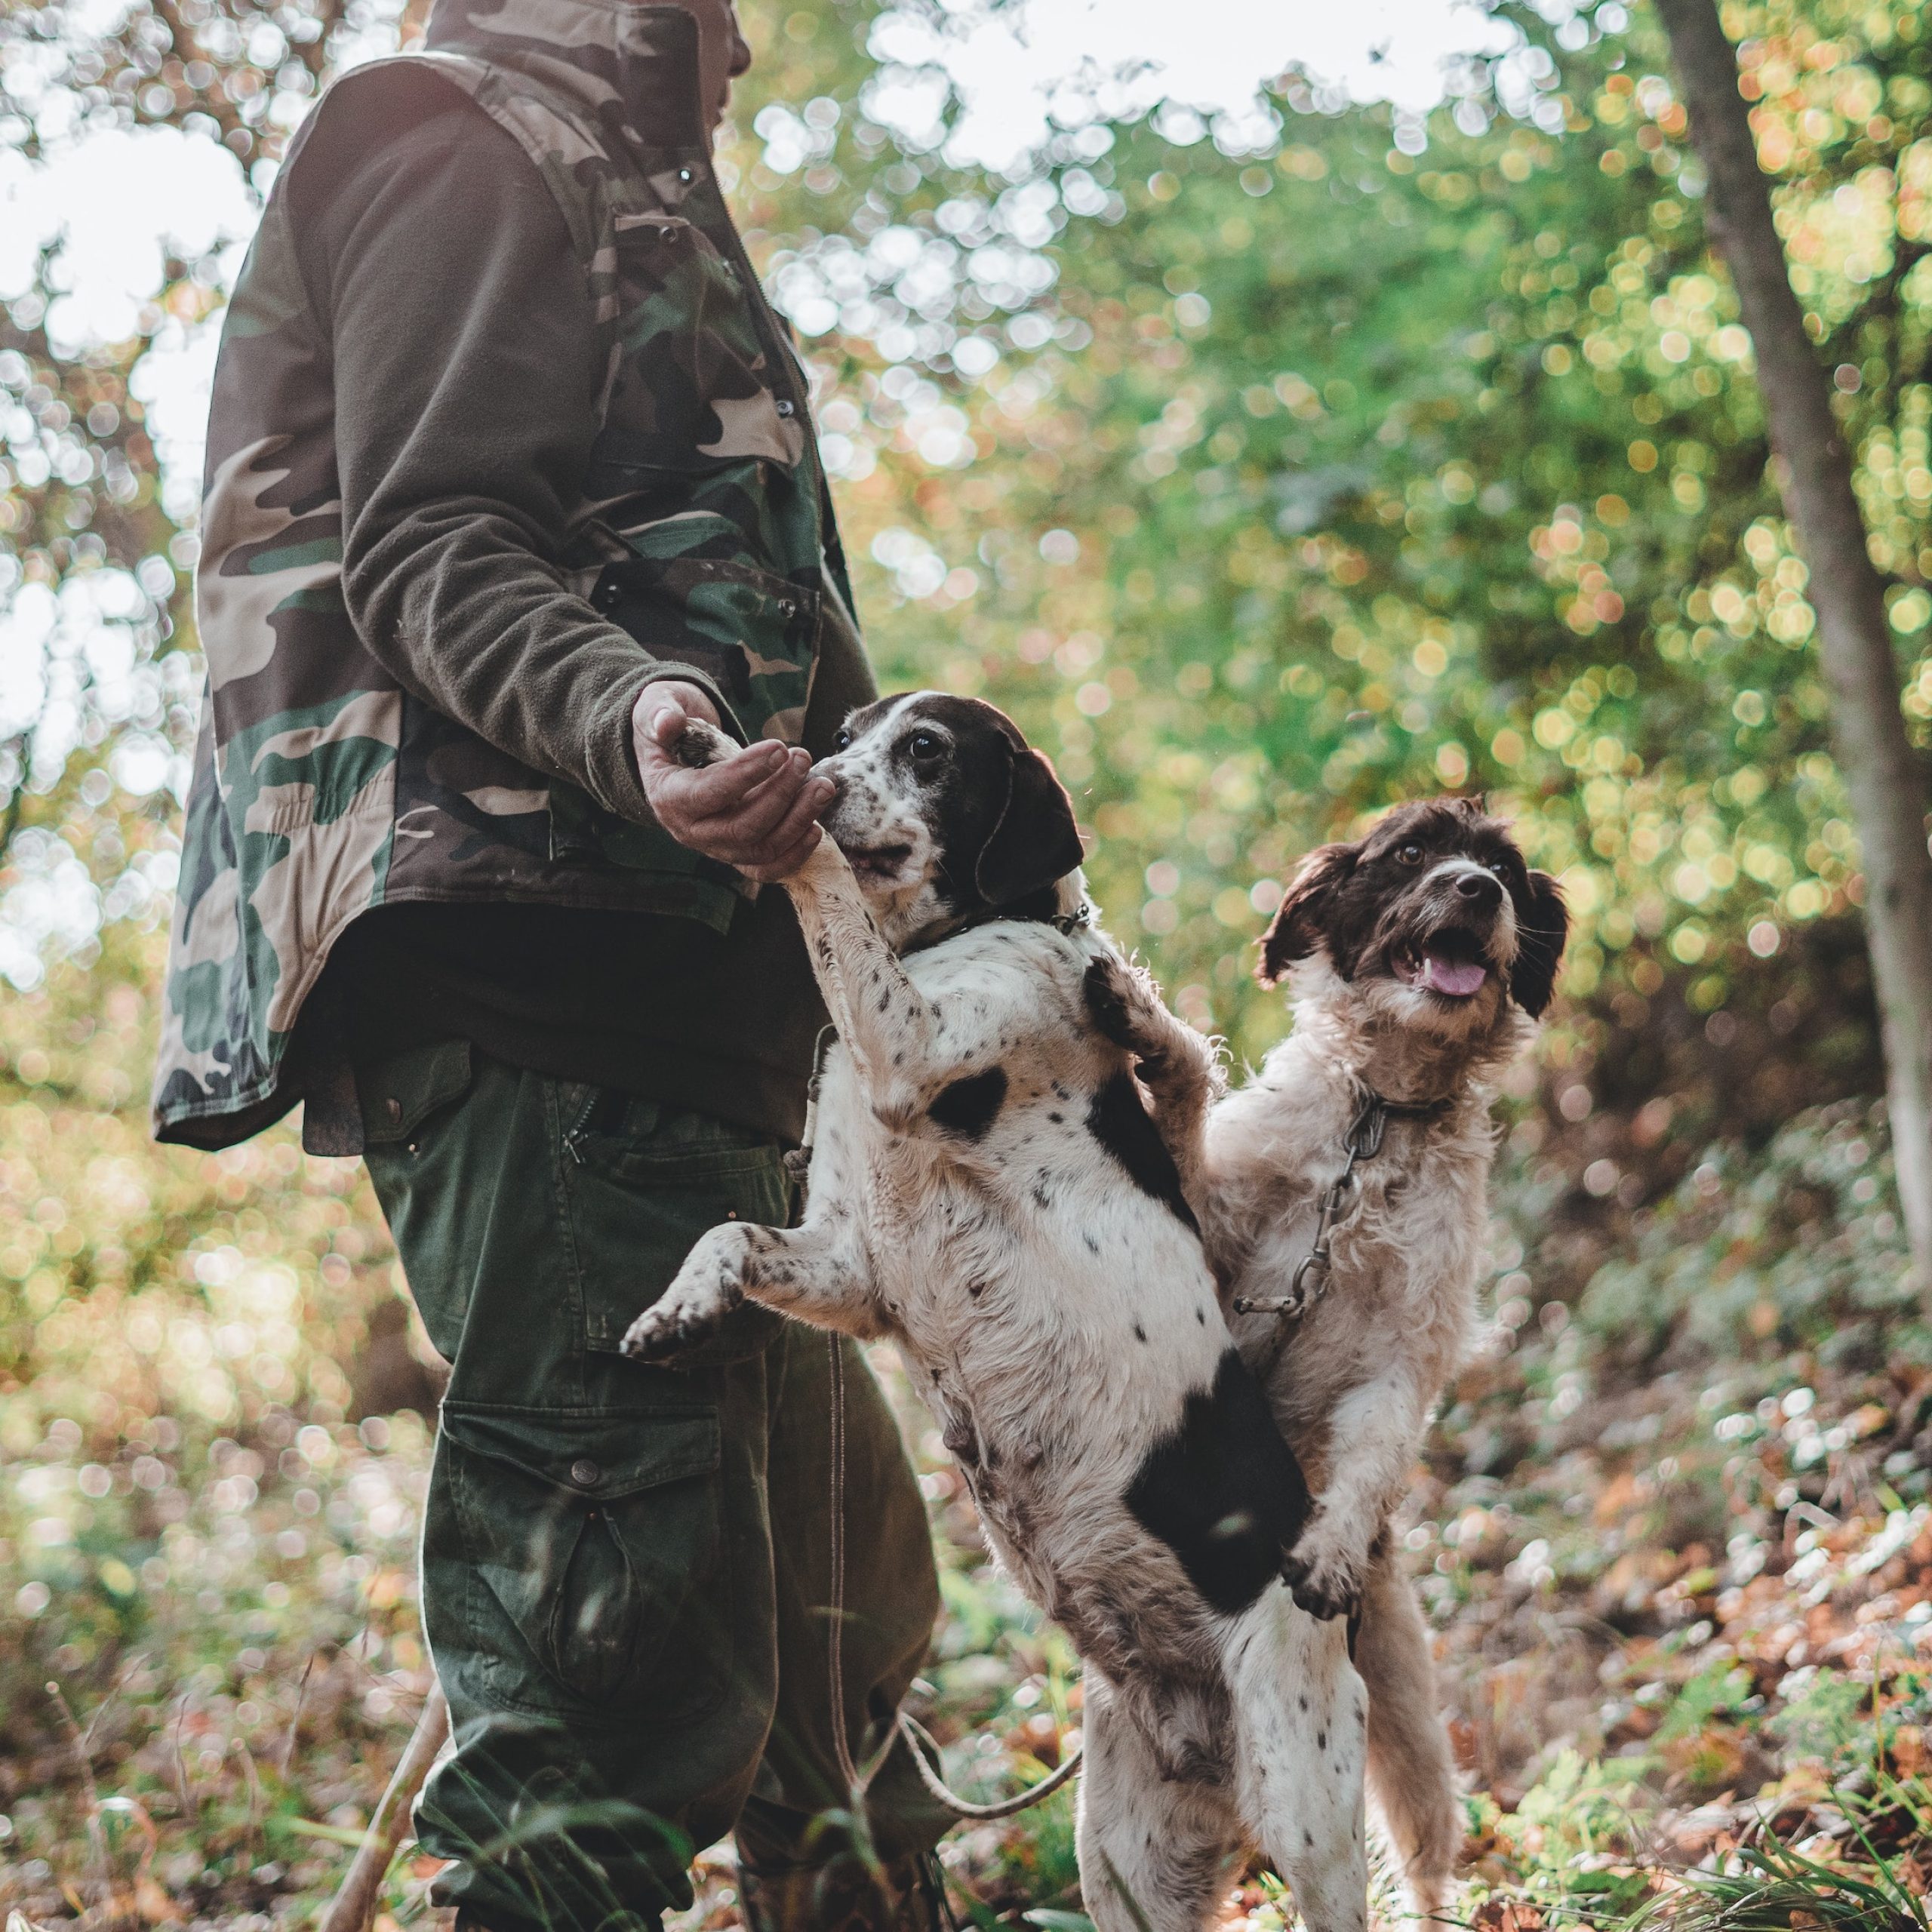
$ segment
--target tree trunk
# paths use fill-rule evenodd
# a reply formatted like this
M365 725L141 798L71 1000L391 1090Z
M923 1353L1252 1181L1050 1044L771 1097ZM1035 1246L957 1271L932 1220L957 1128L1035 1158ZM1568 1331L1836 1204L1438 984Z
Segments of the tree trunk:
M1831 383L1810 343L1789 276L1738 78L1737 58L1712 0L1657 0L1670 42L1693 140L1706 168L1709 231L1726 260L1751 337L1773 446L1782 461L1782 495L1807 561L1821 663L1833 696L1832 721L1837 762L1854 812L1863 851L1868 941L1881 1017L1898 1189L1921 1291L1932 1304L1932 861L1927 841L1927 775L1906 736L1881 574L1871 560L1854 487L1851 458L1832 411Z

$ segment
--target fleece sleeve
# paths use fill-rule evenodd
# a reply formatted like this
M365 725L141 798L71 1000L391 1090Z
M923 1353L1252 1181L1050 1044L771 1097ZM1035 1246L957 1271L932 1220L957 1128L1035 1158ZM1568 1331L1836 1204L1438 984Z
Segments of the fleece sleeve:
M512 139L471 105L456 101L358 158L316 208L300 208L305 278L330 318L344 528L343 584L349 611L368 649L416 697L536 770L578 783L607 809L639 823L651 818L632 752L629 712L641 689L658 678L687 678L709 692L730 730L736 721L710 678L690 666L658 657L568 588L558 562L595 433L602 366L583 273L552 196Z

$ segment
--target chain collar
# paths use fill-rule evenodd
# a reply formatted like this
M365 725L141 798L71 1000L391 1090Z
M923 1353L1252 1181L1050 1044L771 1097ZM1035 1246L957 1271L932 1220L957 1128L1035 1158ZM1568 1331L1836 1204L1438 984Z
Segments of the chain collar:
M1393 1102L1363 1084L1363 1100L1343 1140L1346 1162L1342 1173L1322 1195L1312 1251L1297 1266L1287 1294L1277 1297L1235 1297L1232 1305L1235 1312L1270 1314L1281 1318L1281 1326L1267 1358L1269 1367L1286 1343L1288 1323L1301 1317L1331 1284L1332 1235L1356 1190L1355 1171L1359 1163L1374 1158L1382 1149L1389 1121L1407 1119L1427 1123L1441 1118L1452 1104L1449 1096L1426 1103Z

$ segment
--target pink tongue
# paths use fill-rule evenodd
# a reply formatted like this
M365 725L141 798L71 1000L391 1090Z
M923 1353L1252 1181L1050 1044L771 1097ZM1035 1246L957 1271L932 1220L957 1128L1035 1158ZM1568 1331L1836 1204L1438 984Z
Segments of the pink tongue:
M1479 991L1485 981L1487 968L1479 962L1453 961L1429 954L1424 958L1420 980L1423 986L1441 993L1458 997L1467 997Z

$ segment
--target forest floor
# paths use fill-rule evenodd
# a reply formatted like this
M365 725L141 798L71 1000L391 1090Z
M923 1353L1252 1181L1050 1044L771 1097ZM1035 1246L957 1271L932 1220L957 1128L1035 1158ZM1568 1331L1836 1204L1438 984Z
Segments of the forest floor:
M1754 1154L1711 1149L1649 1207L1593 1207L1557 1161L1515 1141L1498 1183L1492 1328L1443 1410L1401 1529L1433 1623L1469 1831L1456 1918L1494 1932L1661 1921L1687 1928L1925 1925L1932 1829L1932 1343L1910 1297L1880 1124L1850 1103L1807 1115ZM58 1600L30 1580L0 1632L0 1906L31 1927L183 1925L252 1932L304 1923L334 1887L427 1691L411 1555L429 1447L423 1423L407 1411L331 1428L272 1411L242 1439L203 1440L165 1419L106 1445L58 1419L0 1487L0 1540L27 1552L74 1496L100 1498L77 1544L94 1582ZM1078 1740L1080 1694L1072 1654L985 1562L971 1506L922 1409L903 1405L942 1552L947 1608L927 1678L952 1783L983 1795L1038 1777ZM1011 1820L953 1832L943 1853L961 1919L1070 1932L1080 1909L1068 1795ZM431 1862L406 1847L392 1869L378 1932L429 1931ZM1271 1932L1293 1920L1283 1887L1259 1871L1231 1881L1222 1922ZM728 1850L703 1854L691 1932L737 1923ZM1377 1911L1392 1922L1402 1908L1383 1871Z

